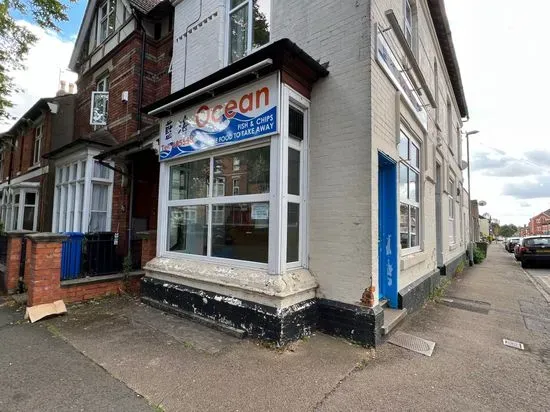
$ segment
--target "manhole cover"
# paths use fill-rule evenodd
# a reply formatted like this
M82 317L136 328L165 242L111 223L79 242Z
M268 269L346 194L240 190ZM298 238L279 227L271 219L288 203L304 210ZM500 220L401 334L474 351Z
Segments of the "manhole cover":
M427 356L431 356L433 352L435 346L435 342L430 341L405 333L401 332L397 332L387 341L393 344L404 348Z
M523 343L518 342L510 340L504 338L503 340L503 344L506 346L507 346L521 350L524 350L525 348L523 344Z

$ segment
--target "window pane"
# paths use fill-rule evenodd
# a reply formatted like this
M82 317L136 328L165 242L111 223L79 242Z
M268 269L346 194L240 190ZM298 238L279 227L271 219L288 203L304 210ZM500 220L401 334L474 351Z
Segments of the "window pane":
M419 209L416 207L411 206L410 208L411 236L411 247L414 247L419 245L418 229L419 223Z
M411 142L410 149L410 164L416 168L419 169L419 148Z
M12 230L18 230L18 223L19 211L19 207L15 205L14 210L13 223Z
M210 163L209 159L206 159L197 161L186 163L170 167L170 200L178 200L187 199L204 198L208 196L209 173Z
M106 226L107 222L106 223L107 213L105 212L91 212L90 215L89 232L102 232L106 230ZM65 230L73 230L72 227L69 227Z
M304 113L290 106L289 109L289 135L299 139L303 141L304 133Z
M287 218L287 262L295 262L299 261L299 204L292 203L288 203Z
M168 213L168 250L203 256L207 254L207 206L170 207Z
M230 10L231 9L232 9L239 5L248 1L249 0L231 0Z
M269 42L270 32L270 4L271 0L253 0L253 17L254 21L253 32L253 47L258 47L265 44Z
M246 55L248 39L248 32L247 28L248 22L248 6L243 6L243 7L234 12L230 16L230 54L229 59L231 64L232 63Z
M409 172L409 200L417 202L419 201L418 185L419 183L419 174L414 171L415 170L409 169L408 174Z
M268 257L269 203L247 203L227 205L218 205L219 210L223 210L223 215L217 218L217 224L213 224L212 231L212 256L233 259L267 263Z
M104 165L96 161L94 163L93 178L109 179L110 175L110 169Z
M401 248L404 249L410 247L409 242L409 206L405 204L400 204L400 234Z
M263 147L246 151L215 158L214 161L215 166L214 177L215 182L231 182L232 178L236 177L233 168L235 157L239 159L239 195L269 193L270 169L270 146ZM216 192L217 196L227 196L231 195L231 187L224 186L223 193L221 190L221 185Z
M399 152L399 156L403 159L408 160L409 156L408 155L409 144L409 140L402 132L400 135Z
M289 147L288 154L288 194L296 195L300 195L300 151L290 148Z
M108 201L107 203L108 193L108 185L92 184L92 192L91 211L107 211L107 207Z
M399 189L400 199L408 199L408 189L407 185L408 181L408 168L405 164L401 163L400 162L399 177Z

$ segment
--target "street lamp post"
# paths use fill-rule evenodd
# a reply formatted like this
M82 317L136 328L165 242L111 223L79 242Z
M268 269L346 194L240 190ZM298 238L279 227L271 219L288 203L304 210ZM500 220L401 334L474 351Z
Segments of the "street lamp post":
M468 205L469 223L470 221L469 228L469 240L470 240L468 249L470 253L469 254L470 266L474 265L473 264L472 231L472 227L471 204L471 190L470 167L470 161L469 140L469 136L480 132L477 130L473 130L465 133L467 146L467 166L468 188Z

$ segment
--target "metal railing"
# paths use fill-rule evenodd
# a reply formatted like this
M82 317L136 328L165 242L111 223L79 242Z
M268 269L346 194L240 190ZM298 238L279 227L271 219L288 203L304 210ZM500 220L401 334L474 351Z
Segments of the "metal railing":
M81 234L82 233L66 233L70 237L62 243L62 253L61 280L65 280L114 274L141 269L141 239L132 239L130 242L130 254L128 254L128 246L127 239L122 239L116 234L112 232L105 232Z

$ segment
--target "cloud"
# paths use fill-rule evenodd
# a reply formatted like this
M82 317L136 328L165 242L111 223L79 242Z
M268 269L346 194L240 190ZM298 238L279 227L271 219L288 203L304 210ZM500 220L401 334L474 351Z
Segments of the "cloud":
M550 153L549 151L539 150L533 150L525 153L525 157L530 161L541 165L546 167L546 166L550 165Z
M531 204L529 202L523 201L519 203L520 207L531 207Z
M535 175L540 173L539 169L518 159L505 155L494 156L486 152L476 152L473 156L472 169L488 176L509 177L518 177Z
M56 33L43 30L39 27L23 21L17 23L25 26L37 36L38 40L30 50L25 62L26 68L12 73L15 83L23 91L11 97L14 105L10 113L17 118L21 117L38 99L45 97L51 97L55 95L59 87L60 78L73 82L76 80L76 74L66 71L67 66L74 46L74 42L61 39ZM0 124L0 131L7 130L12 124Z
M525 181L518 183L508 183L504 185L502 194L512 196L519 199L533 199L550 197L550 176L538 176L532 181Z

